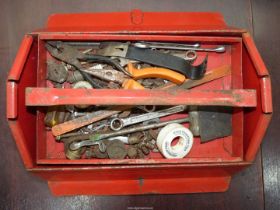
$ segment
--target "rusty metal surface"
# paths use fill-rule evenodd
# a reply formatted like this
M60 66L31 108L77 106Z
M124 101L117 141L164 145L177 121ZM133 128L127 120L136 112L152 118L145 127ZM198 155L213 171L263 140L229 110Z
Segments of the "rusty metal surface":
M116 107L113 109L109 109L101 111L94 112L90 114L76 118L54 126L52 129L53 135L56 136L63 134L76 129L94 122L96 122L103 119L119 113L127 109L127 107Z

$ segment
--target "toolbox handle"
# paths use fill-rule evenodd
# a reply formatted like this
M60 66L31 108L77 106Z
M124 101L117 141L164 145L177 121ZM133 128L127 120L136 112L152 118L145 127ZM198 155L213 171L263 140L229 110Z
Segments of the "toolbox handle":
M16 57L8 76L8 80L6 84L6 92L7 96L6 107L6 115L8 119L13 119L17 118L17 113L18 115L17 108L17 100L18 96L17 92L18 90L17 81L19 80L25 64L33 42L33 37L30 35L25 35L22 41L20 46Z
M16 82L12 81L8 81L6 85L6 93L7 97L6 106L6 115L8 119L14 119L16 118L18 113L17 112L17 86Z
M257 105L256 96L256 91L252 89L213 90L180 90L176 91L156 90L134 90L112 89L68 89L46 88L36 88L28 87L26 90L25 100L27 106L46 106L79 104L112 105L188 105L198 105L221 106L244 107L254 107ZM40 96L44 95L44 97Z
M33 37L30 35L25 35L22 41L18 51L17 55L9 73L8 79L9 81L13 80L14 81L18 81L20 78L24 66L31 48L33 41Z

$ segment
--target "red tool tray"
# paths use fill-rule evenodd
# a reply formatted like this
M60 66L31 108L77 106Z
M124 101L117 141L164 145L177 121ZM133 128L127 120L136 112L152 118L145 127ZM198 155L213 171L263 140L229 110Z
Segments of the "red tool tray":
M83 14L58 14L50 17L46 28L32 33L25 36L7 81L7 118L23 160L27 169L48 180L52 192L57 195L74 194L127 194L160 193L213 192L224 191L228 188L232 174L251 164L257 152L264 134L271 118L272 108L271 89L269 75L249 34L244 30L236 29L226 26L221 15L214 13L146 13L136 10L131 12L117 13ZM232 136L226 137L202 144L199 138L195 138L193 147L190 153L183 159L165 159L158 153L152 153L147 159L127 159L121 160L99 159L91 159L69 160L65 158L63 144L55 141L50 131L46 130L43 120L44 114L38 106L43 106L69 104L89 104L125 105L137 105L141 104L170 105L182 104L193 105L226 105L234 107L232 122L233 126ZM46 81L46 61L48 57L44 43L49 40L86 41L106 41L110 40L119 41L161 41L187 43L194 42L201 43L203 47L226 45L226 52L221 54L215 53L209 53L207 71L223 65L231 65L230 75L193 88L189 90L170 93L166 91L150 90L111 90L53 89ZM205 57L206 53L200 52L197 64ZM226 90L234 90L236 95L227 94ZM256 90L256 96L250 92L246 89ZM34 88L25 90L28 86Z
M126 159L122 160L100 159L89 159L69 160L65 158L64 151L64 145L55 141L51 131L46 131L44 123L44 113L39 111L37 123L37 163L40 164L101 164L114 164L125 163L132 164L165 163L208 162L222 162L241 161L243 158L243 137L243 126L233 126L233 136L220 139L204 144L200 144L200 139L196 138L192 149L190 153L186 158L173 160L164 158L158 153L152 153L149 159ZM45 89L36 89L28 92L26 104L35 105L55 105L67 103L66 99L69 98L68 103L73 104L78 104L83 103L83 100L91 100L92 104L103 104L105 100L110 104L122 103L126 105L130 103L137 105L149 102L156 104L170 103L179 105L183 102L189 104L185 99L190 98L188 94L182 95L171 94L167 95L166 91L153 91L154 95L149 92L145 98L140 96L140 92L145 93L145 91L129 90L110 90L102 91L98 99L96 93L101 90L86 91L69 89L67 93L62 89L55 89L46 91ZM212 89L217 90L242 89L241 56L241 38L230 37L220 38L215 40L215 36L211 39L203 37L196 37L196 41L207 47L218 44L226 44L226 52L221 54L215 53L209 53L209 60L207 70L226 65L232 66L232 70L231 75L225 77L194 88L191 90L207 90ZM156 35L152 36L134 35L112 35L108 36L98 35L90 35L85 38L65 34L59 37L59 40L85 41L120 40L130 41L137 40L152 40L169 41L188 42L193 41L193 37L185 36L184 37L163 35L159 37ZM45 75L37 80L37 87L44 87L48 86L46 82L46 63L47 55L45 47L45 41L54 39L48 35L39 35L39 66L37 75ZM243 125L243 110L240 108L234 110L233 119L233 124L238 125ZM210 104L217 98L209 97L207 92L207 101L202 101L202 105ZM198 63L206 56L206 53L198 53L199 58ZM246 106L254 104L254 99L247 102ZM231 65L235 61L240 63ZM171 97L177 96L175 100ZM166 103L161 99L166 99ZM194 100L198 102L199 98ZM226 100L223 96L222 100ZM55 98L54 103L52 99ZM122 92L122 98L120 92Z

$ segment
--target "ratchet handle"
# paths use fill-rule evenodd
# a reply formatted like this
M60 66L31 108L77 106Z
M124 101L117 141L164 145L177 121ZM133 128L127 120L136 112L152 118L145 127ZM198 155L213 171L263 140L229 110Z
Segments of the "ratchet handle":
M144 68L140 69L136 69L133 65L132 63L128 63L127 69L134 79L151 78L160 78L168 80L174 83L179 85L183 83L185 81L185 77L184 75L171 70L165 68L153 67Z

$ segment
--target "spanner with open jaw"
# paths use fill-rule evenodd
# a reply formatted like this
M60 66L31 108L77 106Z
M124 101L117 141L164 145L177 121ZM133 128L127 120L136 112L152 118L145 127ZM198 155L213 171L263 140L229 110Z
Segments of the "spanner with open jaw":
M152 112L140 115L130 117L122 119L123 118L115 118L111 120L110 124L110 128L115 131L117 131L123 128L124 127L146 121L153 119L162 117L177 113L184 111L186 108L186 106L184 105L178 105L180 106L176 106L166 109L155 112Z

